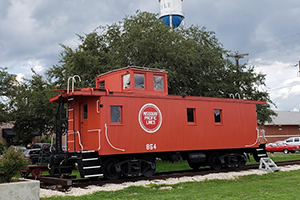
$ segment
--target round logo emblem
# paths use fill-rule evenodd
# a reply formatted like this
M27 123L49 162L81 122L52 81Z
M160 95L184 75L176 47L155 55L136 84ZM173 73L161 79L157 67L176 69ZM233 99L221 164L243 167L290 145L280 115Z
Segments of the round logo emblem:
M161 112L157 106L151 103L147 103L140 109L138 119L139 119L139 123L142 129L147 132L150 133L155 133L160 127L162 123L162 116Z

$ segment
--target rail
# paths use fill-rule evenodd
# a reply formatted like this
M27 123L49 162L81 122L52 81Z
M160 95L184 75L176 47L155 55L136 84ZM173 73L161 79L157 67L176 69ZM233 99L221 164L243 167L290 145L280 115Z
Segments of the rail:
M110 146L114 149L119 151L123 151L124 153L125 149L121 149L116 147L112 145L110 141L109 141L107 128L107 124L105 122L105 133L106 139Z
M258 144L259 139L259 135L260 129L258 128L256 128L257 132L257 136L256 140L253 144L249 145L245 145L245 147L253 147L257 142Z
M79 144L81 147L81 151L83 151L83 146L81 142L81 138L80 140L81 136L80 138L80 132L79 131L75 132L78 134L78 138Z
M100 113L99 108L99 100L97 100L96 103L96 112L99 113Z
M77 133L78 135L78 142L81 148L81 151L83 151L83 146L81 142L80 132L78 131L75 132L76 131L71 130L71 134L68 130L68 136L72 134L74 134L74 132ZM74 147L75 145L74 140L69 140L66 142L70 143L68 142L73 142L74 143Z
M101 148L100 136L101 130L102 129L94 129L92 130L88 130L88 132L93 132L98 131L98 145L99 145L97 150L98 152Z
M229 96L230 98L235 99L235 97L238 97L236 98L241 99L241 95L238 93L234 94L233 93L229 94Z
M72 79L72 93L74 93L74 82L76 82L76 76L81 83L81 79L79 75L75 75L73 76L68 78L67 90L67 94L69 94L69 91L70 79Z

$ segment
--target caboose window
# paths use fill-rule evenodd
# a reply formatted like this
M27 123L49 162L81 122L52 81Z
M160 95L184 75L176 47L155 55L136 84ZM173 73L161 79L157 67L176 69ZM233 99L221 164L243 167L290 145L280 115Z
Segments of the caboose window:
M222 114L222 110L220 109L214 109L214 115L215 123L221 123L222 121L221 122L222 117L221 119Z
M88 107L86 103L83 107L83 119L87 119L88 117Z
M121 123L121 106L111 106L111 122L114 123Z
M146 88L145 87L145 80L144 75L140 74L134 74L135 88L142 89Z
M154 76L154 90L163 90L164 89L163 78L162 76Z
M187 108L187 122L195 122L195 115L194 117L195 109L193 108Z
M105 86L105 81L101 81L100 83L99 81L99 88L103 88L104 90Z
M131 88L130 87L130 74L127 74L123 76L123 89Z

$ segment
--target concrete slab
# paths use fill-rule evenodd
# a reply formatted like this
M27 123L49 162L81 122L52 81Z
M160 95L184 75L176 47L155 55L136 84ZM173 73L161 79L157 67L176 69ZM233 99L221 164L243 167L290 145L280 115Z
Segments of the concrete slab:
M11 199L16 200L39 200L40 186L40 181L37 180L21 179L21 181L17 182L8 183L4 183L0 184L0 200L7 200Z

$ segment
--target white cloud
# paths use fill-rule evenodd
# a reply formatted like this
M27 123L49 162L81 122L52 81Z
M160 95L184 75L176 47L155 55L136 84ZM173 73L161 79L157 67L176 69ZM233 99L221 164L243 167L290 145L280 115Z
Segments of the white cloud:
M300 83L298 83L298 85L293 86L290 91L290 93L296 95L300 94Z
M223 44L225 49L251 54L239 62L244 63L248 59L250 65L254 65L256 71L266 74L266 82L272 99L280 109L291 109L300 107L296 101L299 97L299 92L297 72L298 68L292 67L298 62L300 50L300 1L290 0L283 1L279 0L265 1L243 1L242 5L239 0L226 1L221 0L184 0L182 4L185 15L185 26L197 25L206 26L208 31L214 31L219 41ZM20 74L26 77L31 77L31 68L42 74L50 67L58 63L59 55L62 50L59 44L65 44L73 48L79 44L76 34L82 35L90 32L100 25L116 23L127 15L134 15L137 10L159 13L159 1L121 0L102 1L96 0L62 1L58 0L7 0L0 2L0 67L7 67L11 73Z
M18 82L22 82L24 77L25 77L24 74L20 73L16 74L18 76L16 78Z

